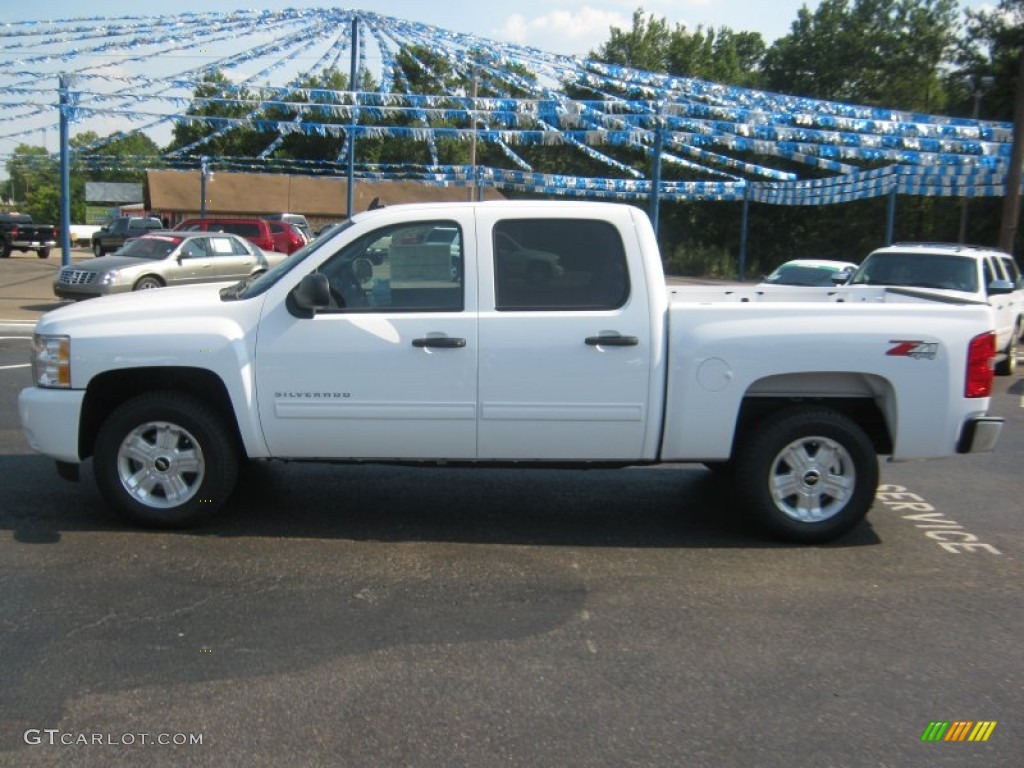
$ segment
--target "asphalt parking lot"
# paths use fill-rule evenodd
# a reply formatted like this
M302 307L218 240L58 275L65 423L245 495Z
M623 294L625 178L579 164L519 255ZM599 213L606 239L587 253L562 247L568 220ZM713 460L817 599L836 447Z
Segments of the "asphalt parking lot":
M191 532L155 533L126 526L105 509L87 472L79 485L60 481L48 460L32 453L17 427L16 394L29 383L28 339L35 316L57 303L47 291L59 258L0 261L0 765L704 766L1017 766L1024 751L1024 613L1021 556L1024 546L1024 378L999 378L993 408L1008 421L996 454L883 466L881 487L867 524L828 546L800 547L760 540L733 511L729 485L698 466L610 471L460 470L274 464L248 470L233 501L211 525ZM985 741L921 741L935 722L995 723Z

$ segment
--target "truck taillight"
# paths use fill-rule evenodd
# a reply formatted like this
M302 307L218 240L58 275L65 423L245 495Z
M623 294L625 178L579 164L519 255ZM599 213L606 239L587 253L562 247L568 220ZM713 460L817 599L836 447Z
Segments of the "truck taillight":
M10 231L11 238L14 239L18 238L19 234L19 231L17 226L13 226Z
M969 345L964 397L969 398L990 397L994 378L993 361L996 354L996 339L994 331L973 337Z

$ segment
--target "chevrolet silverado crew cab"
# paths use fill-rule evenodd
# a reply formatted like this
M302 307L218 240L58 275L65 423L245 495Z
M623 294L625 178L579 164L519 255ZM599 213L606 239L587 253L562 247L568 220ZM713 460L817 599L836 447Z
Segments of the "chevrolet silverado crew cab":
M231 285L179 287L106 297L46 313L34 329L34 385L19 396L20 419L31 446L56 460L61 475L76 479L80 462L90 458L98 486L109 505L143 525L170 527L194 524L225 503L232 491L241 461L270 459L465 465L612 467L696 461L733 474L741 503L770 532L797 541L825 541L857 525L872 503L878 479L878 454L911 460L992 449L1003 422L988 415L994 345L992 308L858 303L670 300L653 229L642 211L619 204L544 201L435 204L388 207L355 215L261 276ZM546 269L524 268L522 254L538 254ZM429 236L440 227L460 235L440 242Z

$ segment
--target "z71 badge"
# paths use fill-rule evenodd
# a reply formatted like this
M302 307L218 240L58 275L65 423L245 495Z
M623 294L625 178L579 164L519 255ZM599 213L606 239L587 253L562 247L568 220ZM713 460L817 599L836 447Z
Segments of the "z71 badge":
M909 357L917 359L923 359L934 360L937 353L939 344L936 342L926 342L918 340L890 340L890 343L896 345L887 351L887 356L894 356Z

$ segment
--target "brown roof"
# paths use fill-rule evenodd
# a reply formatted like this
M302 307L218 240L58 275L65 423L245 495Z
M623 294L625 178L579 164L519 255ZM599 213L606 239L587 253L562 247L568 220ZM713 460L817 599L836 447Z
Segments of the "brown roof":
M310 216L345 217L347 209L347 180L334 177L316 177L263 174L230 173L217 171L206 187L207 195L206 210L208 214L245 214L256 215L285 212L301 213ZM466 201L469 193L465 187L436 187L410 181L392 182L365 182L356 180L353 204L355 212L366 210L376 196L383 205L417 202L444 201ZM199 171L167 171L147 170L148 209L162 213L193 212L199 209L201 185ZM503 195L492 189L484 189L484 199L501 199Z

